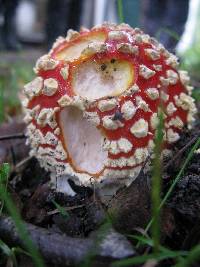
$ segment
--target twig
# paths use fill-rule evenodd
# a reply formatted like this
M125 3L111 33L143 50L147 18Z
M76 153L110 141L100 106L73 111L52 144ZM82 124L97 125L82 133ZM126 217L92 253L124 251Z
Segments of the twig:
M31 238L38 248L43 257L50 263L54 264L57 266L68 266L75 265L82 262L85 258L89 256L91 252L95 249L95 255L120 259L134 255L134 251L131 245L124 236L114 231L112 228L106 232L98 246L96 246L96 240L98 240L98 231L97 235L89 238L74 238L45 229L28 223L24 223L29 234ZM20 238L16 230L15 225L11 218L7 217L0 216L0 238L9 245L14 246L18 246L24 248L24 243Z
M16 165L14 168L15 171L21 167L29 161L30 161L31 158L32 160L32 156L29 156L25 158L18 163Z
M0 141L8 140L13 139L22 139L26 138L25 134L23 133L17 133L19 134L14 134L8 135L0 136Z
M11 145L10 150L12 158L12 162L15 167L16 164L16 158L15 151L13 145Z
M69 207L65 207L64 210L67 211L73 210L79 208L84 207L82 206L86 206L83 204L81 205L73 206ZM56 214L60 212L58 209L55 209L55 210L47 212L47 215L52 215Z

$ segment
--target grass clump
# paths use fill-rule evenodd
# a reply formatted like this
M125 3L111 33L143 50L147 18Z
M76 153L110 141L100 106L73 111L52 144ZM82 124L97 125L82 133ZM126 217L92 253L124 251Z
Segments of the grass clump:
M28 253L32 259L35 266L38 267L44 267L44 264L38 250L30 238L26 228L16 207L14 203L7 190L7 186L6 186L8 179L10 171L10 165L5 163L1 166L0 171L0 195L1 203L5 203L4 204L9 214L12 218L15 224L17 230L20 237L23 241ZM13 253L10 253L8 247L4 246L3 242L2 245L4 248L4 253L6 250L6 253L13 257Z

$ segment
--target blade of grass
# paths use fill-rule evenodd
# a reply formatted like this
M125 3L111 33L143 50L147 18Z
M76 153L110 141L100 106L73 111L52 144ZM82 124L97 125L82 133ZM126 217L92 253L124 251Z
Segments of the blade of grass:
M170 36L177 41L181 40L180 39L180 36L174 31L167 28L160 28L157 32L155 37L157 38L155 39L159 39L160 36L162 32L164 32L168 34Z
M10 250L14 251L12 252L16 254L20 254L20 253L29 256L27 257L31 257L30 253L29 253L21 248L19 247L14 247Z
M183 165L173 182L169 189L162 200L159 207L159 210L163 207L166 202L174 189L177 183L180 179L186 167L191 159L193 155L195 150L200 146L200 137L199 137L190 151ZM154 220L154 218L152 218L145 229L145 232L148 232Z
M147 245L151 247L153 247L153 242L151 238L147 238L141 235L127 235L128 237L136 240L145 245Z
M150 238L143 237L141 234L141 236L139 235L130 235L128 236L138 241L142 244L147 245L151 247L155 246L154 245L154 243L152 239ZM169 251L171 251L160 245L159 247L160 251L164 252Z
M195 102L200 102L200 88L195 88L192 93L192 97L197 101Z
M2 250L3 254L7 256L7 257L11 259L14 265L14 266L18 266L17 261L15 254L12 250L13 249L8 248L10 247L0 239L0 249Z
M2 171L2 176L0 173L0 186L1 184L4 185L4 190L7 191L8 179L7 171L8 173L9 171L9 169L5 168L4 168L0 171ZM4 199L1 199L0 197L1 202L0 213L1 216L4 207L4 203L5 203Z
M5 205L8 211L14 222L21 239L23 240L24 244L31 256L34 264L37 267L44 267L44 264L42 259L37 248L36 248L34 244L30 238L28 233L22 220L16 208L5 187L4 183L0 183L0 197L5 203ZM0 181L4 181L7 180L10 172L10 169L9 164L4 163L6 164L3 164L0 170Z
M152 239L151 238L147 238L139 235L129 235L129 237L134 239L138 241L142 244L147 245L151 247L153 247L154 244ZM161 245L160 244L159 250L160 248L160 252L164 253L164 252L168 253L166 252L175 252L175 251L169 249ZM181 252L182 256L187 256L188 254L188 252L186 251L177 251L177 252Z
M124 22L123 7L122 0L118 0L117 2L118 6L118 14L120 23L123 23Z
M16 256L16 254L24 254L30 257L30 254L28 253L24 250L18 247L15 247L11 248L4 242L0 239L0 249L3 253L5 255L12 260L13 264L17 267L18 266Z
M159 262L160 261L167 259L180 257L181 256L185 256L185 252L179 251L174 251L176 252L170 251L168 252L166 252L154 253L146 255L146 254L141 256L137 256L133 258L126 259L114 262L111 266L114 267L120 267L131 266L135 265L142 264L151 259L153 259Z
M196 245L196 246L192 248L188 254L189 255L185 258L180 260L175 266L176 267L189 267L200 259L200 245Z
M1 79L0 84L0 123L2 123L4 119L4 97L3 84Z
M60 206L56 201L52 200L52 202L55 206L61 215L66 219L70 218L69 217L69 215L68 212L63 208L65 207Z
M160 157L162 149L163 137L163 132L164 124L163 113L162 110L159 114L159 122L156 131L155 142L154 155L152 173L152 182L151 195L152 215L154 219L151 230L152 233L153 247L154 252L156 253L159 251L160 241L160 211L159 207L161 202L161 195L160 197L161 191L162 172L161 169L161 159Z

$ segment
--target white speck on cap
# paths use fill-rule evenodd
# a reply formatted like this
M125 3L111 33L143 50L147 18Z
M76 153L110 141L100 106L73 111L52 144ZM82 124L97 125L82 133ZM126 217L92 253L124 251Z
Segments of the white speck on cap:
M42 91L44 95L51 96L52 96L57 92L58 88L58 84L57 80L56 80L52 78L47 78L49 79L45 79L44 82L44 86Z
M166 110L167 114L171 116L172 114L173 116L173 113L177 111L177 109L174 104L173 102L170 102L167 106Z
M174 131L172 130L174 129L168 129L167 132L167 140L169 143L170 144L175 142L179 140L180 137L178 133Z
M69 65L64 66L66 67L61 68L60 73L64 80L67 80L68 79L69 71Z
M100 100L98 103L98 107L100 111L105 112L103 111L108 111L114 109L117 105L117 100L114 98L106 100Z
M159 92L157 88L148 88L146 91L146 93L151 100L155 100L159 98Z
M139 75L143 77L144 79L148 79L155 75L156 72L150 69L146 66L144 65L140 65L139 70Z
M127 120L128 120L132 119L136 112L136 107L134 105L132 101L127 101L122 105L121 109L121 113L122 111L123 117Z
M131 133L136 137L138 138L145 137L147 136L148 132L148 122L143 119L138 119L140 120L136 121L130 129Z
M43 85L43 78L41 77L36 77L34 80L24 86L24 92L29 99L31 99L35 96L39 95L41 92Z
M149 48L145 49L144 50L146 55L150 57L150 59L154 60L158 60L160 57L160 53L157 51L153 49Z

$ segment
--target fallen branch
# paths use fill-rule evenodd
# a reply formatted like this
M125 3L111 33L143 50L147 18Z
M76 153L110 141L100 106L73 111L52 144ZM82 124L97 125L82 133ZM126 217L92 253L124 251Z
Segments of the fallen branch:
M69 211L79 208L86 206L83 204L81 205L80 205L69 207L62 208L66 211ZM55 209L55 210L47 212L48 217L50 215L54 215L58 213L59 213L61 212L57 209Z
M0 136L0 141L8 140L15 139L22 139L26 138L25 134L23 133L17 133L19 134L14 134L8 135Z
M97 235L90 238L74 238L67 236L63 234L59 234L43 228L28 223L24 223L29 233L31 238L38 248L43 257L51 264L56 264L56 266L62 265L63 266L67 266L80 263L92 255L107 257L118 259L128 257L134 255L134 251L131 245L124 236L116 232L111 228L105 232L105 235L99 237L97 232ZM0 216L0 238L9 245L13 246L17 246L25 248L23 242L20 238L16 230L15 225L11 218L7 217Z
M28 163L33 157L31 156L29 156L25 158L20 161L20 162L15 165L12 171L16 171L14 172L19 171L23 166L24 168L24 165Z

